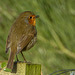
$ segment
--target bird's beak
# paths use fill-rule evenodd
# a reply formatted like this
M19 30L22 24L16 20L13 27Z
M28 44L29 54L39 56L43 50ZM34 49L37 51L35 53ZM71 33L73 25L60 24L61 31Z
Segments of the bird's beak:
M36 15L35 18L39 18L39 15Z

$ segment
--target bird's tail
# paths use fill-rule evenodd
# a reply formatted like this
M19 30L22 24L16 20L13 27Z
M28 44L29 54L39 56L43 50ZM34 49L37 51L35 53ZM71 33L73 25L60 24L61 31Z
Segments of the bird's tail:
M14 42L12 42L11 46L10 49L11 47L10 55L8 60L7 67L8 68L12 70L13 69L14 59L14 58L16 54L17 48L17 44Z
M12 70L13 68L14 60L15 54L16 56L17 46L17 41L13 40L16 38L11 36L11 40L10 43L11 41L10 49L11 47L10 55L8 60L7 67L8 68ZM9 46L8 45L8 47L9 47ZM8 51L8 50L7 49L7 51Z
M7 68L11 69L12 71L13 67L13 63L15 63L13 61L15 56L15 52L12 52L11 50L10 55L8 61Z

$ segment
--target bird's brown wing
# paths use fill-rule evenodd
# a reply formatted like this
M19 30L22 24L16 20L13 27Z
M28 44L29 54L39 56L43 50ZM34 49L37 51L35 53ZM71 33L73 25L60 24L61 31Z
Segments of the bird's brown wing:
M25 36L23 35L19 42L17 46L17 55L21 50L22 52L22 49L28 45L30 41L34 38L34 34L30 33L32 34L29 34Z
M13 33L14 29L13 30L14 26L15 25L12 25L7 38L6 43L6 53L7 53L10 47L11 43L11 34Z

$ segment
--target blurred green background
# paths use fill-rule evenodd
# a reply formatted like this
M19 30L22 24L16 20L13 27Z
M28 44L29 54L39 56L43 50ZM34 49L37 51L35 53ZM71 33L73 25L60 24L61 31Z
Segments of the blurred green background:
M64 69L68 69L75 68L75 0L0 0L0 60L8 60L8 58L9 54L6 54L5 51L5 46L7 37L11 26L14 22L17 17L19 16L19 14L25 11L31 11L35 13L36 15L40 15L40 18L38 19L37 20L36 26L38 34L37 37L37 42L36 44L31 50L24 52L24 54L27 60L33 62L33 63L37 63L42 65L42 69L43 75L48 75L53 72L57 70ZM18 55L19 59L23 61L21 54Z

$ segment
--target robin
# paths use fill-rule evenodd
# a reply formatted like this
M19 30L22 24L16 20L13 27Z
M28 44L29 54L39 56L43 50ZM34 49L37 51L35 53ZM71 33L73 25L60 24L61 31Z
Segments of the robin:
M27 62L22 52L28 50L32 47L33 47L36 42L37 38L37 33L35 25L36 21L36 19L38 16L37 14L37 16L32 13L33 12L28 11L21 13L20 16L19 16L11 27L10 31L8 35L8 37L6 43L6 54L8 51L10 47L10 55L8 61L7 68L12 69L13 69L13 62L15 55L17 59L18 62L18 59L17 54L21 52L21 53L23 57L25 62Z

